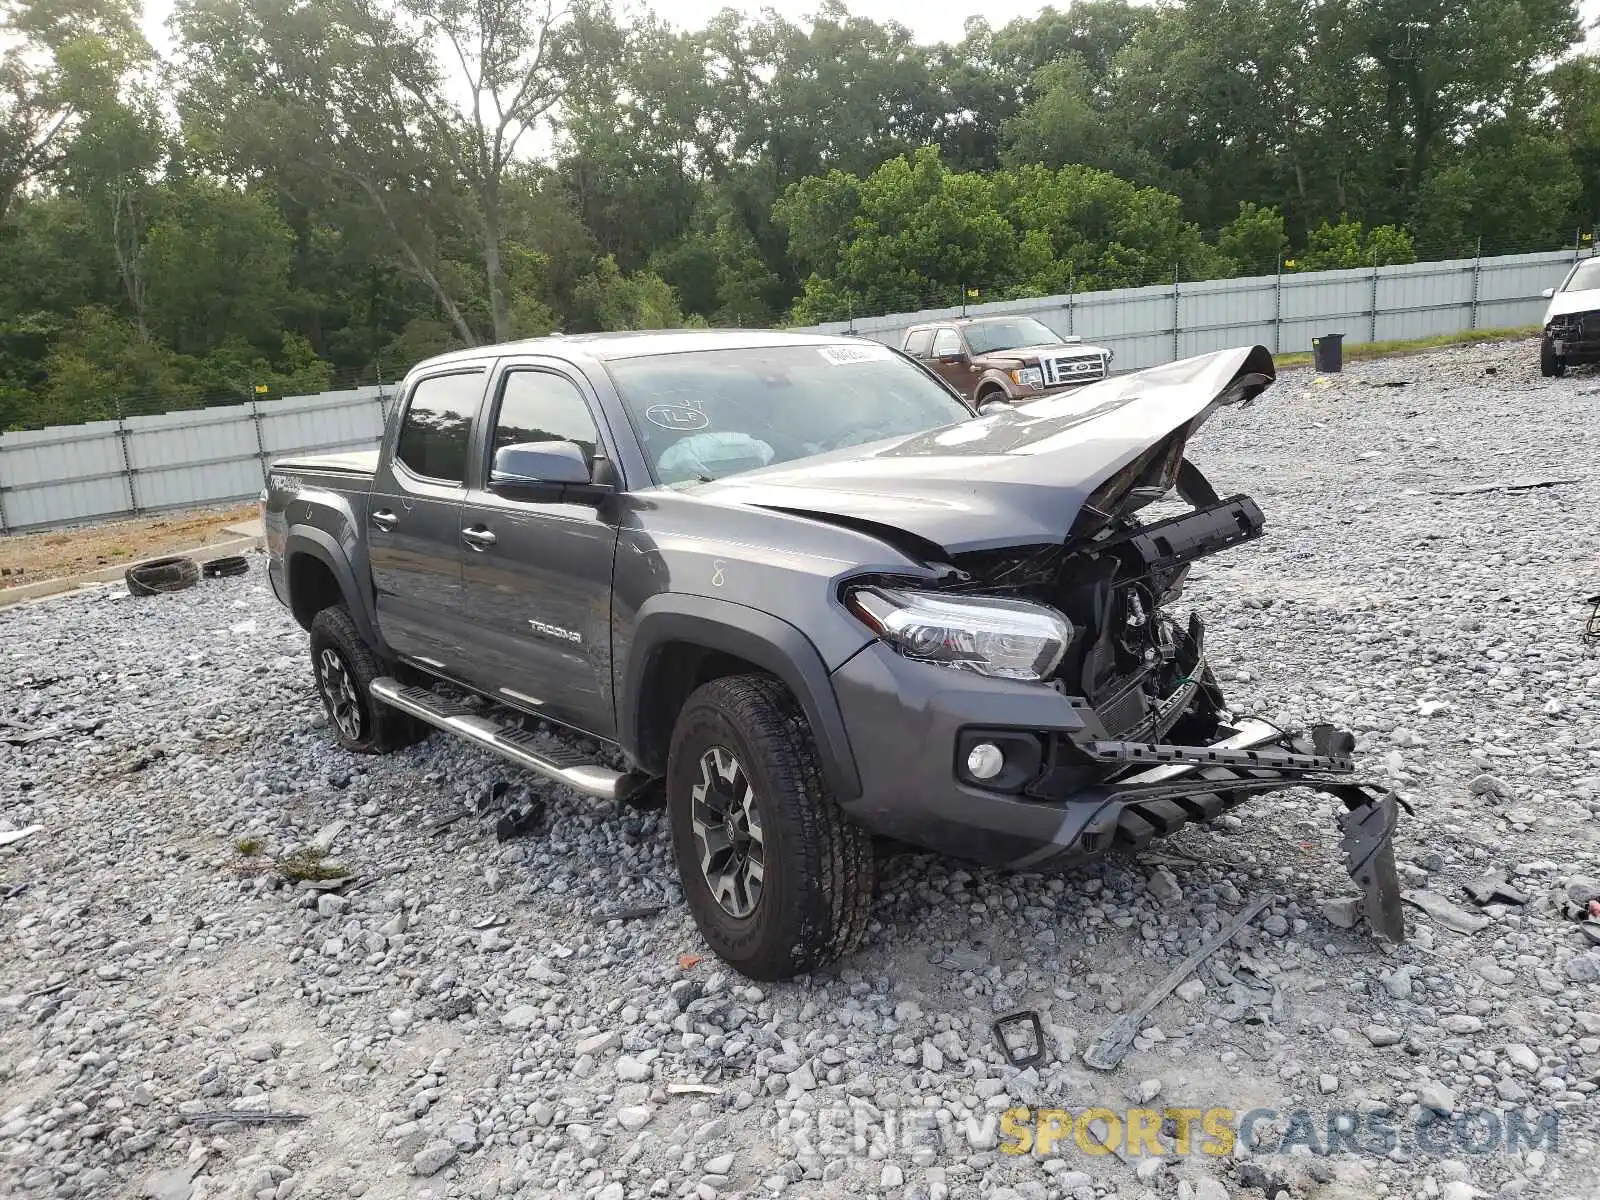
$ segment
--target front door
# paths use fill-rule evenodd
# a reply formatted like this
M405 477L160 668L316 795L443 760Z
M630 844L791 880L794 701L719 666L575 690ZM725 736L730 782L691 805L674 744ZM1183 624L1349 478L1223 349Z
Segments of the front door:
M548 718L601 737L614 737L616 721L611 682L610 593L617 532L603 505L560 501L534 502L498 495L487 486L494 453L501 446L544 441L568 441L577 444L591 463L606 452L588 387L554 366L530 362L506 364L498 377L488 437L480 440L481 454L462 514L463 565L474 686Z
M440 669L456 660L455 645L465 613L461 571L461 512L472 423L481 402L487 372L482 367L426 376L417 381L405 401L393 453L382 463L369 502L367 540L379 630L389 647L400 655Z
M932 357L927 366L964 396L970 396L972 388L972 374L966 348L959 332L954 327L946 327L935 330L932 348Z

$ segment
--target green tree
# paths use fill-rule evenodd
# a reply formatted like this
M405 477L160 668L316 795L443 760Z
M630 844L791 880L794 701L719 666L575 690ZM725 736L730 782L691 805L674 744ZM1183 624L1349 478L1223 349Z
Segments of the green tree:
M123 76L150 52L137 28L137 8L127 0L0 0L0 219L4 219L20 189L52 172L58 165L85 113L115 100Z
M293 236L277 212L263 198L231 187L197 181L176 188L162 216L150 229L144 255L150 328L179 354L206 355L233 339L258 349L276 348L281 340L281 310L286 300Z
M1276 208L1264 207L1241 200L1237 216L1220 230L1216 240L1219 254L1232 262L1235 274L1265 274L1276 271L1289 243L1282 214Z
M1416 261L1410 236L1393 225L1380 226L1366 231L1361 222L1342 217L1338 223L1331 225L1326 221L1310 234L1306 251L1296 260L1298 269L1307 271L1382 266Z

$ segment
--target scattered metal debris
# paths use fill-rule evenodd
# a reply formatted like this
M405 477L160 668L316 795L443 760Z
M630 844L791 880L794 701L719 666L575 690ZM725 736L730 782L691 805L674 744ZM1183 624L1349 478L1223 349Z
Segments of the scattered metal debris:
M190 1123L207 1126L233 1122L241 1124L298 1124L310 1119L309 1115L290 1112L246 1110L215 1110L191 1114L187 1118Z
M36 824L18 830L0 831L0 848L22 841L43 830L43 826Z
M1425 889L1408 889L1402 893L1403 899L1428 914L1437 924L1446 929L1463 934L1473 934L1479 932L1489 924L1489 919L1460 908L1439 894Z
M1478 484L1456 485L1434 490L1433 494L1439 495L1460 496L1501 491L1521 491L1547 488L1555 486L1580 483L1581 479L1569 477L1524 477Z
M1083 1054L1083 1062L1097 1070L1108 1071L1114 1069L1128 1053L1148 1014L1204 961L1230 941L1270 903L1270 896L1259 896L1250 901L1235 919L1164 978L1136 1008L1113 1023Z
M669 1082L666 1086L667 1095L702 1095L715 1096L723 1094L723 1089L713 1085L701 1083Z
M13 886L0 893L0 901L5 901L16 898L24 893L31 886L28 881L24 881Z
M107 723L105 718L88 721L81 721L35 730L22 729L21 732L0 735L0 741L16 746L23 746L50 739L63 737L76 733L93 733ZM21 726L11 726L20 730Z
M1496 903L1519 905L1526 905L1530 898L1523 892L1511 886L1500 873L1492 873L1481 879L1463 884L1463 890L1476 905L1483 906Z
M665 912L667 908L666 904L646 903L597 912L593 919L595 924L603 925L613 921L626 921L649 918Z
M1002 1054L1013 1068L1023 1069L1043 1064L1047 1054L1047 1044L1039 1014L1033 1010L1023 1010L999 1017L992 1024L993 1036ZM1030 1025L1032 1032L1032 1049L1013 1047L1006 1035L1006 1030Z

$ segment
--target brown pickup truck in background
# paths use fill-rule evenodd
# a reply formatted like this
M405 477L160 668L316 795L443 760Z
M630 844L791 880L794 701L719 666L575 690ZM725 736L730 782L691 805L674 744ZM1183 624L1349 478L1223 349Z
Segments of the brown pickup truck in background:
M1102 380L1107 375L1112 355L1110 349L1084 344L1078 338L1063 339L1036 318L1020 317L963 318L913 326L904 333L900 349L921 361L976 405L997 401L1015 403Z

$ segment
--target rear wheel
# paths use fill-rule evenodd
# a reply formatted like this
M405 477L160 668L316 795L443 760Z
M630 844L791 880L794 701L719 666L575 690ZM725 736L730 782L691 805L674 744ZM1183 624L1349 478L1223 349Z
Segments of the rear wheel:
M689 696L674 729L667 770L667 805L674 849L686 898L701 933L716 954L749 978L772 981L812 970L854 950L864 936L874 882L872 839L839 809L828 794L810 729L796 701L782 684L764 675L743 675L713 680Z
M421 741L428 729L416 720L375 700L370 693L371 682L385 673L377 656L367 644L347 610L340 605L318 611L311 624L310 641L313 671L331 728L341 746L356 753L385 753Z
M1540 366L1542 375L1546 377L1559 377L1565 374L1567 364L1564 358L1556 354L1554 346L1547 339L1541 342Z

